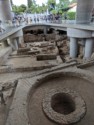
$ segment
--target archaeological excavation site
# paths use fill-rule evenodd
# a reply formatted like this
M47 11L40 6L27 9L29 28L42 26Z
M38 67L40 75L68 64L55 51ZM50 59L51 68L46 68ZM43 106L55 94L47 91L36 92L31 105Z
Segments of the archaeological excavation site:
M91 11L94 6L94 0L77 0L77 7L75 23L55 23L51 22L47 23L26 23L28 24L7 27L2 33L0 30L0 125L94 125L94 89L94 29L94 25L90 21ZM11 20L10 1L8 0L0 0L0 18L1 22L5 20Z
M94 68L93 64L94 64L93 58L94 53L93 52L91 58L84 58L84 50L85 48L80 38L78 40L78 49L76 58L72 58L70 55L70 40L68 36L66 31L63 31L59 29L56 30L52 28L45 28L44 26L36 25L38 26L28 26L22 29L24 31L20 31L22 36L20 36L14 40L14 42L10 44L10 38L1 45L1 49L0 72L0 125L58 125L56 124L64 125L68 125L72 124L79 125L87 125L85 124L93 125L94 119L93 120L94 112L93 114L94 106L93 107L94 100L93 98L94 94L94 76L93 71L94 73ZM17 43L15 42L17 39Z

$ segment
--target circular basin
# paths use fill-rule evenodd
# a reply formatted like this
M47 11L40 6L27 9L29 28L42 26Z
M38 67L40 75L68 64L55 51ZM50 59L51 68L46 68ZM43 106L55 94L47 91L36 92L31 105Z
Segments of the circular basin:
M80 120L83 118L86 112L86 106L84 100L75 92L71 90L67 89L57 88L59 89L55 88L57 89L52 89L51 91L46 94L43 100L43 110L45 114L46 114L48 118L57 123L64 125L66 125L78 122Z
M30 124L33 125L55 125L59 124L66 125L70 124L81 125L93 125L94 121L94 117L93 119L94 113L94 89L94 85L93 80L86 75L81 72L74 71L66 72L61 72L57 71L59 72L49 73L47 73L49 74L38 78L35 83L31 89L29 93L28 100L27 112Z

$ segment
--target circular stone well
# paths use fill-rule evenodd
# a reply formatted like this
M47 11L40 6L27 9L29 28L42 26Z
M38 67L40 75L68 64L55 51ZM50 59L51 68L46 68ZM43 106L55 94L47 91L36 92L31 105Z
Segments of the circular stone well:
M44 113L48 116L48 118L57 123L64 125L75 123L82 119L85 114L86 110L86 106L84 100L75 92L71 90L59 88L58 89L52 90L46 94L43 100L43 109Z
M30 125L55 125L62 124L66 125L70 124L77 125L93 125L94 121L94 76L89 73L87 75L87 72L83 70L83 71L79 69L74 70L72 69L67 69L69 70L65 70L62 72L58 71L56 72L50 73L36 77L34 78L36 79L33 86L31 86L31 88L29 92L28 99L27 112L29 120Z

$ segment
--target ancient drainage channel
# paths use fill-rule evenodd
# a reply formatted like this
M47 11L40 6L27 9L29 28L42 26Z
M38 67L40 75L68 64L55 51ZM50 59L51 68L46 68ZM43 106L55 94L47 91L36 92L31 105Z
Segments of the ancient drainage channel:
M27 79L23 80L22 81L21 79L19 84L21 87L19 91L23 91L23 93L20 99L17 95L18 99L17 100L20 100L20 104L17 102L17 107L14 108L19 108L19 110L15 110L13 109L8 119L9 123L13 124L14 125L25 125L26 123L30 125L58 125L56 124L64 125L68 125L72 124L79 125L93 125L94 121L94 117L93 119L94 113L94 86L94 75L90 72L87 73L86 71L78 69L67 69L63 71L56 71L42 75ZM17 112L16 117L16 119L21 117L21 119L15 122L15 119L12 118L15 116L15 112L20 110L20 117L18 112ZM27 106L22 104L21 103L23 98L27 98L26 99ZM24 85L29 87L25 88L25 92L23 89L24 84L23 83L25 80L28 85ZM16 97L13 103L15 105L16 102ZM16 95L19 92L17 91ZM25 111L23 114L23 110ZM23 108L22 109L22 105L23 105ZM21 105L21 109L20 106L20 105Z

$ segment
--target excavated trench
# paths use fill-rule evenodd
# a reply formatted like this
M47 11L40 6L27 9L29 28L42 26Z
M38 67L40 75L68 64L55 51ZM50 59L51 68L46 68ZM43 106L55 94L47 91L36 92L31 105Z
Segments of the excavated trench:
M56 47L58 48L58 53L61 58L63 62L66 62L66 57L69 57L69 44L67 36L65 31L60 31L62 30L56 31L56 34L55 31L52 29L50 29L48 30L46 35L43 34L43 30L42 30L36 29L38 30L24 31L24 39L25 43L30 44L28 43L39 42L41 41L42 42L46 41L44 42L50 42L48 43L54 42Z
M94 121L94 117L93 119L94 114L93 109L94 111L94 84L93 82L88 80L88 77L76 72L76 68L74 72L72 68L72 70L66 73L62 72L56 72L44 75L44 77L40 76L42 77L38 80L36 75L36 80L35 84L31 79L30 83L32 84L27 83L29 82L23 84L29 84L29 86L24 89L28 89L24 91L24 90L19 89L18 91L22 90L20 91L23 93L22 97L18 97L18 100L21 100L21 98L24 98L24 93L25 95L25 99L28 96L28 99L24 101L28 101L23 103L23 100L22 100L20 105L16 98L13 101L15 105L15 100L16 102L19 106L15 108L20 108L22 118L20 118L20 113L17 115L18 112L15 113L16 109L10 113L8 120L9 120L8 123L12 122L16 124L15 117L17 116L18 119L17 124L20 125L24 123L24 122L30 125L55 125L59 124L64 125L69 125L73 124L78 125L93 125ZM45 49L46 48L48 47L48 53L47 57L51 52L54 47L58 47L59 55L62 55L61 59L62 57L63 62L66 62L66 55L69 56L69 49L68 40L66 36L60 32L56 35L58 36L56 38L55 35L51 30L47 35L42 34L41 35L42 31L37 31L39 32L30 31L32 32L27 32L24 37L25 43L27 45L29 45L29 49L34 49L34 52L35 52L37 47L43 49L43 47L45 51L47 54L47 49ZM17 54L21 54L21 52L25 54L24 51L26 52L30 51L26 47L25 49L20 49ZM10 120L13 112L13 117L12 117L14 121ZM40 38L40 42L45 42L43 43L38 44L39 40ZM31 43L36 42L35 46ZM34 53L35 54L34 56L38 55L36 54L38 53ZM54 52L57 54L57 51ZM22 109L22 107L25 107L25 108ZM28 114L26 116L25 112L26 113ZM43 50L40 52L44 52ZM29 92L29 97L28 95L27 92L28 94ZM49 46L48 44L49 41ZM30 43L31 45L28 44ZM26 103L26 107L25 106Z

